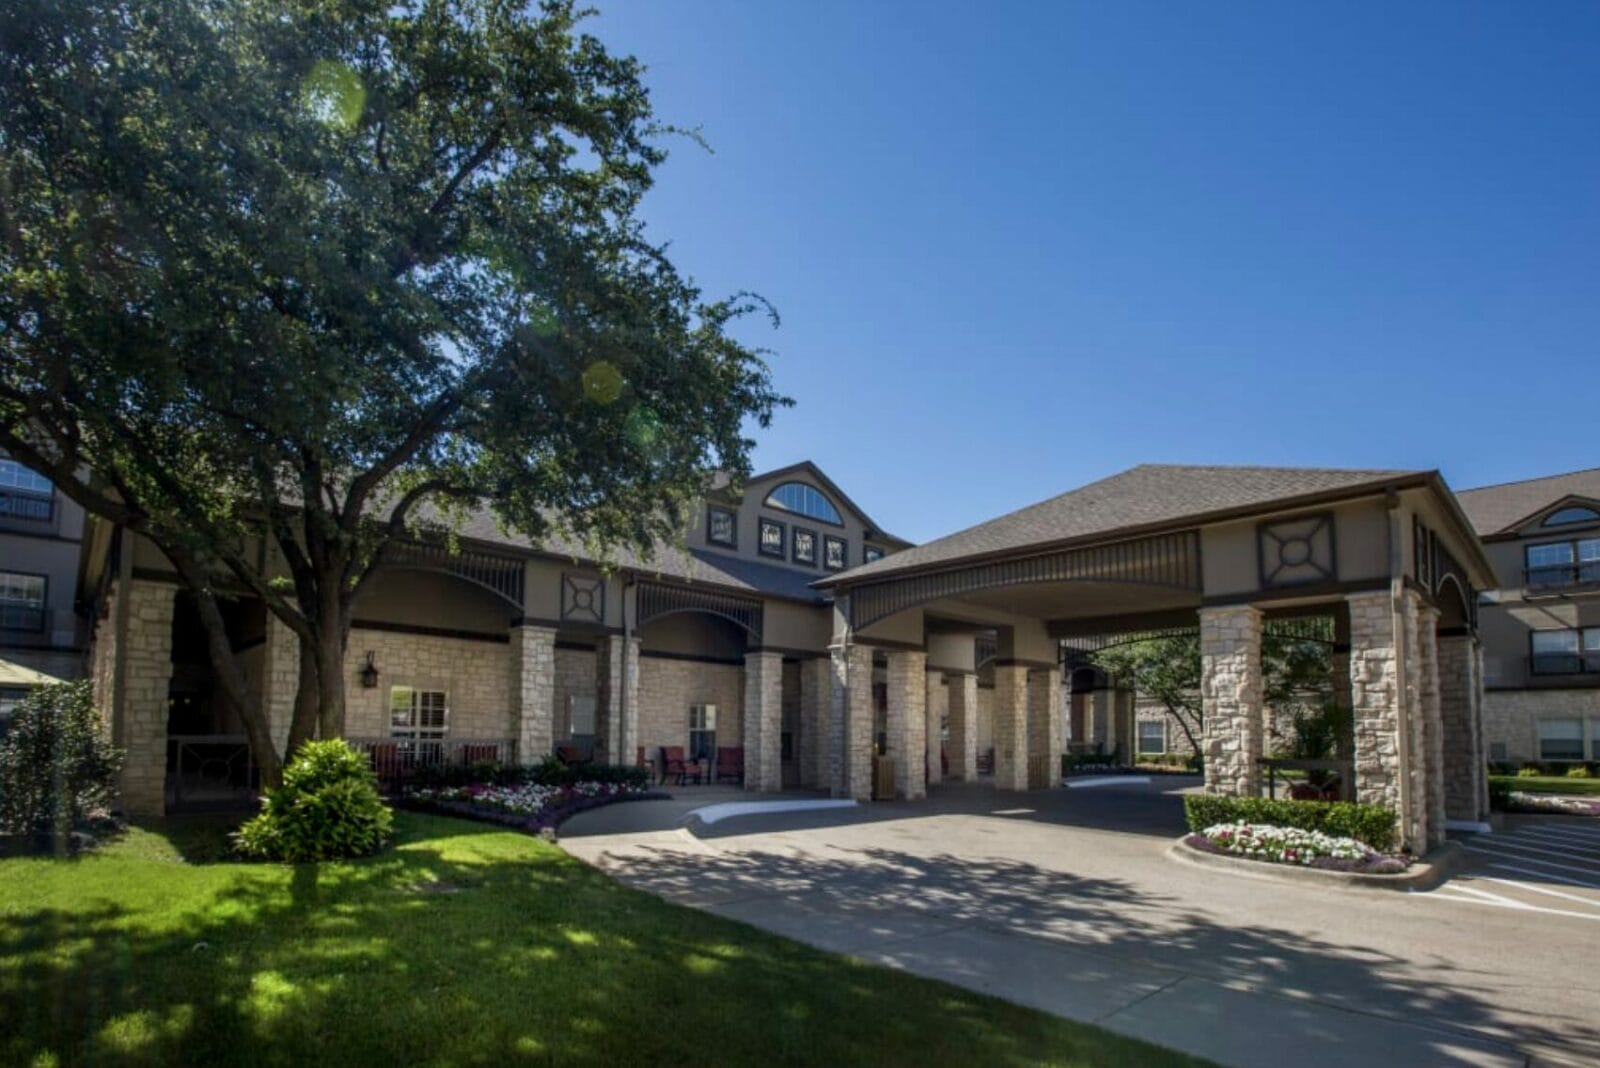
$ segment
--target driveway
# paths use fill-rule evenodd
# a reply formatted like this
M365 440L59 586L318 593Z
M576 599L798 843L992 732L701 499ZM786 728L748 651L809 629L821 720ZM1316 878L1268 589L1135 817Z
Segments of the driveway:
M1588 846L1593 825L1555 819L1524 822L1473 842L1471 873L1425 895L1288 885L1179 864L1165 853L1181 826L1181 792L1196 780L1158 778L1154 782L1015 794L959 784L937 789L927 802L741 816L690 831L684 802L635 803L576 817L562 831L567 851L659 896L833 950L947 981L1238 1066L1281 1065L1600 1063L1600 1000L1592 950L1600 941L1600 852ZM1557 834L1564 835L1560 858L1527 851ZM1570 866L1571 870L1507 861L1506 855Z

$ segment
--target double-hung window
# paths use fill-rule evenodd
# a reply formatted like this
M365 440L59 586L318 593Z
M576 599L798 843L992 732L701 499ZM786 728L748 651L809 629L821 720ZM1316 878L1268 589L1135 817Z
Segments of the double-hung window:
M717 706L713 704L697 704L691 706L689 719L688 758L695 760L707 760L714 759L716 754L716 728Z
M1570 541L1552 542L1526 546L1525 553L1527 586L1535 588L1568 586L1576 584L1600 584L1600 537L1586 537Z
M1578 674L1600 672L1600 627L1588 627L1579 629L1534 630L1530 635L1531 673L1539 675Z
M1579 717L1541 719L1538 724L1540 759L1547 761L1584 760L1584 722Z
M1140 754L1158 754L1166 752L1166 723L1164 719L1138 720L1138 750Z
M45 630L46 578L40 575L0 571L0 629L36 633Z
M410 765L426 765L442 763L444 743L448 727L448 697L446 692L394 685L390 695L391 735L401 743L399 748L403 760Z

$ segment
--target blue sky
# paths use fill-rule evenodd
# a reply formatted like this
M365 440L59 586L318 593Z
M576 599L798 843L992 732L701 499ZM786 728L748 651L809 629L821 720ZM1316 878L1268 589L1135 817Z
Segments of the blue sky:
M711 295L754 288L778 305L781 328L749 326L742 335L771 349L776 384L798 402L758 436L757 469L813 458L890 531L924 541L1143 461L1439 468L1457 488L1600 465L1600 3L1280 4L600 0L604 13L589 25L615 49L640 56L661 118L702 129L715 153L680 144L645 205L652 231Z

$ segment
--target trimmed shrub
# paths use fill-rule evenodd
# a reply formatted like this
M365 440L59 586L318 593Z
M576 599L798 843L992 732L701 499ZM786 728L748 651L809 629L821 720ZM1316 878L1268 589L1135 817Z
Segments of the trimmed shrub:
M1510 808L1512 791L1510 783L1501 778L1490 777L1488 784L1488 791L1491 809L1495 811L1506 811Z
M393 827L392 811L382 802L368 758L341 739L305 743L285 770L282 786L266 793L262 812L242 826L234 837L239 851L255 858L292 862L321 861L369 855L385 847Z
M1323 802L1195 794L1185 796L1186 821L1190 830L1199 833L1208 827L1220 824L1244 823L1294 828L1357 839L1379 852L1391 852L1395 843L1396 813L1386 806L1346 802Z
M1568 768L1566 772L1566 777L1576 779L1589 779L1593 777L1592 773L1586 765L1580 764Z
M100 718L93 705L90 682L82 681L36 688L14 709L0 738L0 833L62 837L92 820L108 816L123 755L103 737Z
M1543 769L1537 765L1527 764L1519 768L1516 773L1516 776L1522 778L1531 778L1542 777L1544 773Z

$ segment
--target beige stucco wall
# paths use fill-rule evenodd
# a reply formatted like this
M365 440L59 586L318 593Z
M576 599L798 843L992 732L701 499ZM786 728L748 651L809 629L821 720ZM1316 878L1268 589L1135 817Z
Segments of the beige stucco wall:
M1205 596L1225 596L1258 590L1260 567L1257 546L1257 527L1263 522L1276 523L1330 512L1333 518L1336 575L1339 581L1352 582L1386 577L1389 569L1389 540L1388 513L1381 497L1326 507L1320 507L1204 527L1201 532L1202 574Z

